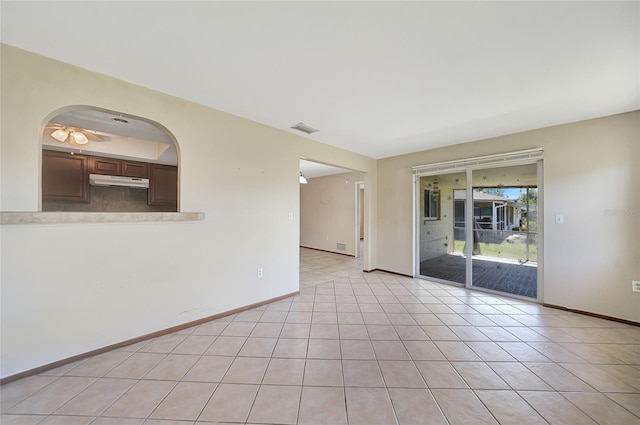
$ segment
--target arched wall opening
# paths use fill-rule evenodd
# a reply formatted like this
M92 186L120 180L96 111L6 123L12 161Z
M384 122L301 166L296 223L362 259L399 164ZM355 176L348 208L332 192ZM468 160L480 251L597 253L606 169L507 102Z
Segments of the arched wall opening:
M179 192L180 150L176 139L168 129L159 123L145 118L92 106L78 105L56 109L43 120L41 138L41 211L76 212L179 212Z

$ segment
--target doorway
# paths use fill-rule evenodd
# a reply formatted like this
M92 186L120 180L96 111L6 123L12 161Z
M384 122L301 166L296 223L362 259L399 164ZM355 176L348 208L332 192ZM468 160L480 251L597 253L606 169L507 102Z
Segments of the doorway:
M542 198L541 193L542 151L524 152L414 168L416 231L416 277L533 300L542 301L541 280L541 238Z
M538 253L538 208L537 164L524 165L473 170L473 208L474 238L471 287L489 289L514 295L537 299Z
M365 198L364 184L366 177L366 173L312 161L307 159L300 159L300 173L305 177L306 183L300 183L300 246L310 248L347 255L357 259L364 259L362 243L364 239L365 219Z

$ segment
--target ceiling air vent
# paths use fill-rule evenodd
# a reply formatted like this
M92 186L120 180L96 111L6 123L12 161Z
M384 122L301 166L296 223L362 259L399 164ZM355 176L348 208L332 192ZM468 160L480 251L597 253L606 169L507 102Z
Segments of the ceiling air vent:
M301 122L291 127L293 129L309 134L311 134L318 131L318 130L305 124Z

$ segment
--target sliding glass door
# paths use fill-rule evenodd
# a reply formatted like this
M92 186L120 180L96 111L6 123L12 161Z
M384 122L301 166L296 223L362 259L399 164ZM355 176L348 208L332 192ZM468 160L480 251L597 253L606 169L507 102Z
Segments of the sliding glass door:
M466 266L464 252L464 246L466 238L464 214L457 209L458 203L456 196L463 194L466 187L466 172L418 177L416 199L418 199L418 219L419 245L418 253L419 269L419 275L441 281L453 282L464 285L466 281Z
M501 156L478 158L465 161L414 168L415 179L416 243L416 275L422 278L537 300L542 300L540 292L541 284L538 271L541 235L541 193L539 189L542 167L542 151L528 151Z
M523 165L473 170L473 218L474 246L472 258L472 273L471 286L488 289L531 298L537 298L537 243L538 239L537 216L538 184L536 164Z

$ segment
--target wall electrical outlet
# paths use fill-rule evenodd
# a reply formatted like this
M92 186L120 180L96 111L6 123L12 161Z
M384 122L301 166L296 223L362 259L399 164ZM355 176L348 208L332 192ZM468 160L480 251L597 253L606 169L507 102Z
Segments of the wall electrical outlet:
M640 281L632 281L632 291L635 292L640 292Z
M257 276L258 278L262 278L263 276L263 268L257 268Z

